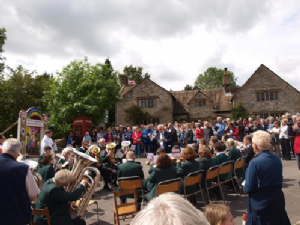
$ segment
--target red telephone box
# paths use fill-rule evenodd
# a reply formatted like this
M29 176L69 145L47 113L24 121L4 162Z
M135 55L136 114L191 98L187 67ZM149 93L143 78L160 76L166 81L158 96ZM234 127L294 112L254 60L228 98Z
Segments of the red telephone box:
M73 128L75 135L78 131L81 135L81 137L84 137L86 132L89 132L90 135L93 128L92 120L91 118L83 117L79 117L73 120Z

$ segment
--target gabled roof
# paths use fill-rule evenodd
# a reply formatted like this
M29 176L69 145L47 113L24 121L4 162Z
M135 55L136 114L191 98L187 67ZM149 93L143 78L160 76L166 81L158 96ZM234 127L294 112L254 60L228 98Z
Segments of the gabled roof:
M286 81L283 79L273 71L263 64L261 64L256 70L248 79L244 84L243 86L238 89L241 90L249 81L250 83L250 81L254 74L258 73L259 70L266 69L270 71L284 82L291 86L293 88L299 93L300 93L299 90L298 90ZM234 95L231 99L232 100L234 99ZM235 92L238 93L238 92L239 91Z
M198 93L200 93L204 95L206 97L211 101L213 102L214 101L203 92L199 90L197 91L199 92L195 93L196 94L192 97L194 98L191 98L189 102L186 104L189 104L195 97Z
M191 90L187 91L171 91L171 94L180 102L182 106L186 107L187 105L190 101L198 92L198 90Z
M144 79L141 83L133 85L126 85L124 89L123 90L122 92L121 90L121 97L122 97L139 85L148 80L149 81L153 83L155 85L156 85L172 96L172 93L171 93L156 83L151 80L152 79L146 78L148 79ZM128 87L127 89L125 88Z
M134 85L127 85L122 88L120 95L122 97L132 89L136 86L138 86L136 84Z

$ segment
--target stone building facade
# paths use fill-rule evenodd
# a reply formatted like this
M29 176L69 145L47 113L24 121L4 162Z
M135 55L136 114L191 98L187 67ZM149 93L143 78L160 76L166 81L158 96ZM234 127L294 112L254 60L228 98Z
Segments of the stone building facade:
M121 124L128 125L153 123L157 122L158 123L168 121L173 121L173 108L175 100L171 93L166 90L155 83L149 79L146 79L138 85L128 85L124 86L121 92L121 99L115 103L115 118L116 124ZM149 116L146 118L137 119L133 118L126 119L125 110L134 105L139 106L143 112L148 112Z
M120 98L115 105L115 120L116 124L129 125L155 123L167 123L177 121L191 121L209 119L217 116L230 117L232 107L236 107L240 100L251 116L259 116L263 118L270 116L278 116L287 112L293 113L300 112L300 94L298 90L294 88L289 84L264 65L261 65L242 87L231 87L229 75L225 68L223 82L223 87L206 90L195 89L190 91L168 91L158 85L149 79L146 79L137 85L130 85L128 84L126 75L121 76L121 81L124 85L120 94ZM125 110L134 105L139 106L143 112L148 112L149 116L138 120L132 118L126 119Z
M300 94L298 90L293 87L288 83L264 65L261 65L254 73L246 82L241 88L239 88L232 99L232 106L236 107L240 101L244 104L243 105L253 117L259 116L262 118L266 118L269 116L279 116L287 112L294 114L300 111Z

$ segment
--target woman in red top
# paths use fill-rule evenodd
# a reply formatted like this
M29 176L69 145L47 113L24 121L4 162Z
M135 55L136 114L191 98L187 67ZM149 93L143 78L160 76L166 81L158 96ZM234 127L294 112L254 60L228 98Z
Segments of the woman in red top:
M197 123L196 126L196 135L197 143L198 145L199 141L203 136L203 129L201 128L199 123Z
M228 125L228 129L224 132L227 134L232 138L237 141L239 141L239 132L238 128L235 127L233 123L229 123ZM232 132L229 132L230 131Z
M132 135L133 143L136 147L135 149L135 153L139 158L141 151L142 135L141 131L136 127L133 127L133 133Z

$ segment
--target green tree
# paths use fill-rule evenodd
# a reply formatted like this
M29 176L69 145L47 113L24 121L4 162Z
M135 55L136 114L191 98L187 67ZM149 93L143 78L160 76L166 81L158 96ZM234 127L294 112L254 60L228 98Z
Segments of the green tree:
M184 88L184 90L188 91L193 90L193 89L192 85L188 85L188 83Z
M108 57L105 61L105 65L107 65L107 66L110 70L108 74L109 74L109 77L111 77L114 70L112 66L111 62Z
M35 106L39 108L43 111L45 111L45 106L42 100L45 91L48 87L50 83L49 78L46 78L42 75L37 75L35 71L31 72L21 66L16 67L15 69L10 67L6 66L5 75L5 79L3 79L0 88L1 97L0 98L1 111L0 116L0 132L4 131L8 127L18 119L18 115L21 110L26 110L31 107ZM14 137L16 137L16 126L14 126L13 133Z
M97 124L103 121L105 114L105 109L110 110L114 108L116 98L118 97L120 91L120 87L117 80L117 74L113 72L111 77L108 76L111 70L107 65L98 63L94 65L89 63L87 57L82 60L75 60L65 67L57 74L57 78L52 78L49 90L45 94L44 99L48 107L47 112L49 116L49 124L55 132L57 136L63 136L70 130L73 119L84 116L92 119L94 124Z
M144 79L149 79L151 75L147 72L144 75L143 72L143 68L141 67L133 67L132 65L128 66L130 67L126 66L125 65L124 72L125 70L128 78L128 80L134 80L136 83L137 84L141 83Z
M0 28L0 79L4 79L3 78L3 75L1 75L4 69L4 65L5 65L4 63L5 57L2 56L2 54L4 51L3 47L7 38L6 33L6 29L4 28ZM1 83L1 80L0 81Z
M240 118L248 118L249 115L247 110L243 107L243 105L241 101L239 101L238 106L236 108L232 108L231 111L231 115L233 116L231 116L233 120L238 120Z
M199 74L194 83L194 85L201 89L201 90L208 89L218 88L223 86L223 82L224 70L222 69L218 69L215 67L209 67L203 74ZM230 74L231 86L235 87L237 78L235 76L233 72L229 71L228 72L229 76Z

